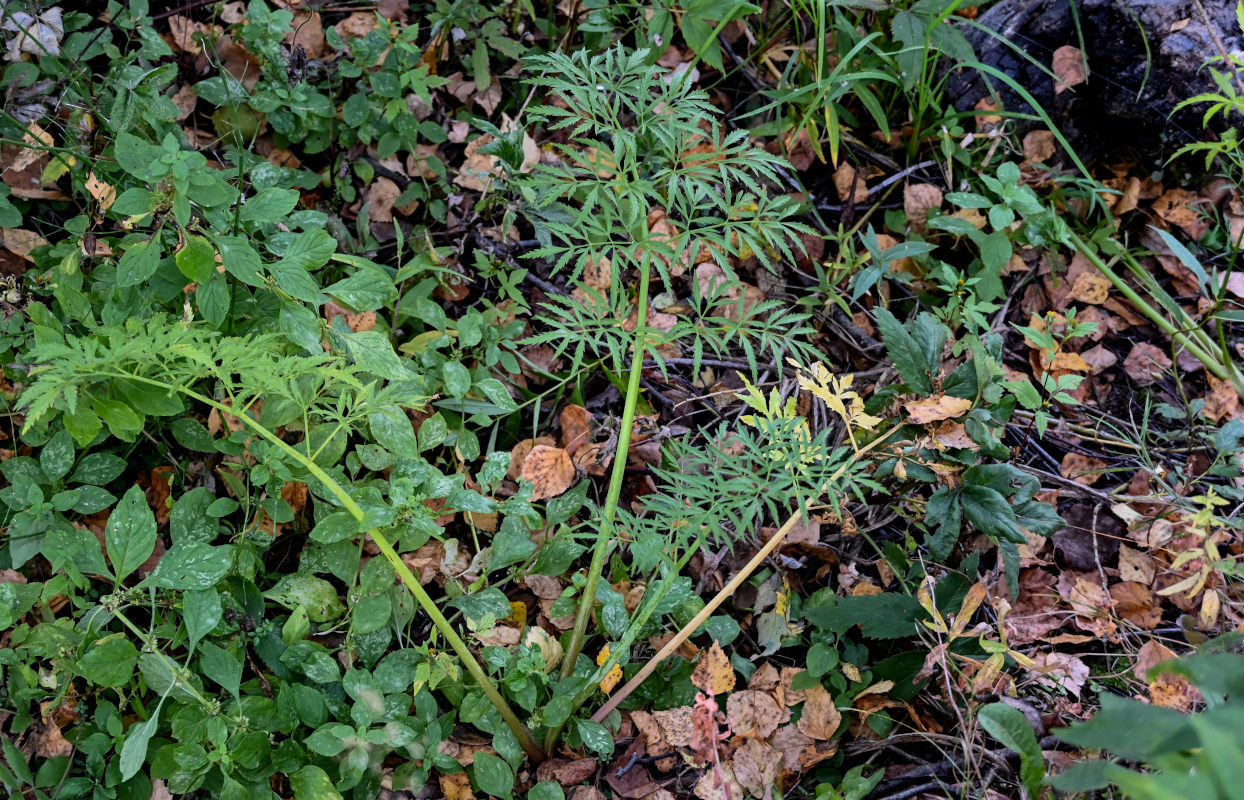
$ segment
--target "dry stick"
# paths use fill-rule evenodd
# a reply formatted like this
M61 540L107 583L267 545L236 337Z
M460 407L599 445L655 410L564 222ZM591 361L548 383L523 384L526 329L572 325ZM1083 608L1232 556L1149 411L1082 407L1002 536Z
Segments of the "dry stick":
M810 510L817 502L820 495L834 483L858 457L879 445L902 427L898 426L856 451L851 460L841 466L826 482L821 491L806 500L803 508L794 512L748 563L721 589L690 622L686 625L616 693L592 716L591 720L600 723L648 678L662 662L676 651L712 614L727 598L731 596L780 544L802 517L803 513Z

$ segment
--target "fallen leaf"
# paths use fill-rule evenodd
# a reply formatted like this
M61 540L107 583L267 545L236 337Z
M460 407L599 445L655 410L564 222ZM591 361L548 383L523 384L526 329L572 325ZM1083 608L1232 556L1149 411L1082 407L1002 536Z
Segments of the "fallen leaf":
M1105 302L1108 297L1108 291L1111 285L1108 279L1099 273L1085 272L1077 276L1071 290L1071 297L1077 301L1085 304L1098 305Z
M1125 581L1137 582L1146 586L1151 585L1156 573L1156 566L1152 557L1145 553L1121 544L1118 555L1118 566L1120 578Z
M591 434L591 415L584 407L571 404L563 408L559 418L561 433L561 446L566 450L567 454L573 457L578 449L589 441Z
M1085 63L1081 50L1073 46L1065 45L1055 50L1052 60L1052 71L1055 77L1055 85L1054 90L1056 95L1086 81L1086 72Z
M524 460L520 473L521 478L533 484L533 500L547 499L561 494L568 490L576 481L576 470L570 457L564 449L542 445L536 445Z
M1124 370L1138 385L1145 386L1150 385L1158 381L1166 371L1172 367L1172 362L1169 356L1161 349L1146 342L1139 342L1134 345L1124 361Z
M803 704L801 716L797 724L799 730L810 738L820 740L828 740L833 738L842 721L841 715L828 692L819 684L807 690L807 697Z
M732 762L733 773L741 786L749 791L754 797L761 798L765 797L777 783L782 756L778 750L757 739L748 737L734 752Z
M365 201L368 206L369 217L372 222L389 223L394 220L393 208L402 191L395 182L386 177L377 176L368 187L365 194Z
M612 690L621 680L623 676L623 672L620 664L614 664L606 674L599 684L602 692L608 695ZM607 645L602 648L597 657L596 662L598 666L603 666L610 657L610 647Z
M905 187L903 201L904 211L914 230L919 231L923 230L930 212L937 211L941 207L944 197L942 190L931 184L912 184Z
M1208 419L1214 422L1221 422L1228 417L1235 416L1240 406L1240 397L1230 382L1226 380L1220 380L1209 374L1208 379L1210 390L1206 397L1201 413Z
M803 767L802 757L805 752L815 746L815 741L799 730L795 724L781 726L772 737L771 743L782 755L783 768L792 772L798 771Z
M741 800L744 796L744 788L739 784L732 771L730 764L722 763L719 769L708 769L700 777L694 789L694 795L702 800ZM724 784L720 781L724 777Z
M1033 130L1024 135L1022 142L1022 148L1026 160L1033 162L1044 162L1053 157L1056 151L1055 144L1055 138L1052 132L1048 130Z
M522 466L534 447L540 445L551 446L555 444L554 440L550 437L539 437L535 439L527 439L519 442L511 451L511 461L506 475L512 480L518 480L521 475Z
M1162 611L1158 596L1145 584L1128 581L1123 581L1110 586L1110 594L1114 604L1114 611L1117 616L1144 630L1153 630L1162 622Z
M1011 644L1025 644L1035 641L1061 627L1065 619L1065 612L1060 610L1060 598L1056 589L1056 578L1050 573L1035 566L1021 570L1019 583L1020 591L1018 599L1005 618L1004 624Z
M727 717L733 734L741 736L755 735L765 739L772 735L782 721L783 711L770 693L750 689L731 693L727 701Z
M910 421L919 424L923 424L957 417L967 412L972 406L972 400L946 395L927 398L904 403L904 407L910 415Z
M1112 352L1108 350L1103 345L1098 345L1085 351L1080 355L1090 368L1091 374L1098 375L1118 363L1118 357Z
M666 710L653 711L652 714L660 727L666 741L673 747L686 747L690 745L692 733L692 718L693 708L689 705Z
M31 254L35 248L48 244L47 240L36 232L24 229L6 228L0 228L0 237L3 241L3 245L7 250L28 261L33 261Z
M732 690L736 683L736 676L733 666L718 642L714 641L710 647L702 652L691 677L692 684L710 696L720 695Z
M1090 674L1090 669L1082 660L1072 655L1059 652L1041 652L1032 656L1033 666L1028 668L1030 673L1037 675L1036 680L1038 684L1052 689L1061 688L1078 698Z
M336 25L337 32L343 39L362 38L379 27L379 23L374 12L357 11L352 13Z
M536 772L537 781L555 781L565 787L575 786L593 777L599 769L599 765L595 758L570 759L562 758L549 758L538 766Z
M1154 705L1173 709L1186 714L1202 703L1203 699L1201 694L1186 677L1169 672L1163 672L1148 684L1150 699Z
M1102 471L1110 465L1106 461L1074 452L1069 452L1063 457L1060 467L1059 474L1082 485L1090 486L1097 482L1102 476Z
M869 190L863 177L860 176L855 167L844 161L834 172L833 181L841 202L855 204L861 204L867 200L869 195Z

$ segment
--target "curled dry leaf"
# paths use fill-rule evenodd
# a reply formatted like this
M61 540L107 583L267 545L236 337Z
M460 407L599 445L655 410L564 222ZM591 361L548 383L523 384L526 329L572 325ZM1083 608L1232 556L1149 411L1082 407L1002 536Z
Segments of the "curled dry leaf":
M1090 674L1089 667L1080 659L1075 656L1055 651L1038 653L1032 658L1033 666L1029 668L1029 672L1035 674L1037 683L1051 689L1061 688L1075 697L1079 696Z
M575 483L577 475L575 467L570 457L564 449L537 444L524 459L519 477L533 484L532 500L541 500L557 496L565 492Z
M972 400L946 395L942 395L904 403L904 408L908 411L911 421L920 424L944 420L957 417L968 411L972 405Z
M1123 581L1110 586L1110 595L1114 603L1114 611L1117 616L1144 630L1153 630L1162 622L1162 611L1158 596L1145 584L1127 581Z
M605 694L609 694L612 690L621 680L623 676L623 672L620 665L614 664L606 674L599 684L601 691ZM596 659L597 666L603 666L610 657L610 648L606 644L601 650Z

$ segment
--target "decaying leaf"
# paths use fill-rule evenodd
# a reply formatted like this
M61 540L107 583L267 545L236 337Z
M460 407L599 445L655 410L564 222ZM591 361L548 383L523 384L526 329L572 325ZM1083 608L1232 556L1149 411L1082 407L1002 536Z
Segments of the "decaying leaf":
M783 711L770 693L748 689L732 693L727 700L727 716L731 729L736 735L747 736L758 736L765 739L772 735L782 721Z
M1087 76L1084 57L1080 49L1070 45L1065 45L1054 51L1051 68L1055 78L1054 90L1056 95L1085 82Z
M708 695L722 695L732 690L736 682L736 675L734 669L719 643L715 642L706 650L702 651L691 678L691 683Z
M797 724L799 730L810 738L818 740L828 740L833 738L842 721L841 715L828 692L819 684L807 690L807 696L802 709L802 714Z
M570 457L564 449L543 445L535 445L523 461L519 476L533 485L533 500L547 499L565 493L576 481L576 469Z
M1158 381L1166 371L1170 369L1173 363L1169 356L1161 349L1146 342L1137 342L1132 348L1125 360L1123 366L1126 373L1138 384L1142 386L1150 385Z
M921 424L955 418L967 412L972 406L972 400L945 395L941 395L903 403L910 417L910 421Z

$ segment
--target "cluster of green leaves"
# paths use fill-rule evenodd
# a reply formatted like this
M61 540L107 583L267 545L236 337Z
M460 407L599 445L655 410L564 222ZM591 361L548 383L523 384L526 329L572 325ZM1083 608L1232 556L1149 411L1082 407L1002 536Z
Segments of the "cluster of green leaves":
M1020 387L1004 382L1001 364L1001 338L994 333L984 337L969 337L958 343L969 356L947 376L942 374L941 360L950 331L930 313L921 312L906 326L885 309L879 307L875 315L887 352L904 382L874 397L873 403L884 402L902 388L924 399L939 391L946 396L973 402L964 419L965 430L975 447L947 448L943 453L923 447L884 462L875 477L883 478L900 473L905 479L937 487L928 500L925 523L933 527L925 541L935 562L946 561L962 531L964 518L993 539L1003 551L1012 592L1017 591L1018 553L1015 546L1026 542L1025 530L1048 536L1062 527L1063 521L1050 506L1034 499L1040 488L1039 480L1009 464L1010 451L999 438L1015 407L1017 398L1033 388L1028 383ZM960 484L945 486L927 463L946 462L962 469ZM1013 393L1004 396L1004 388L1011 388Z

